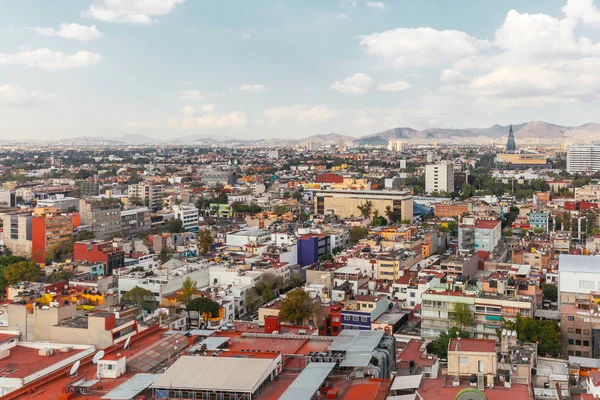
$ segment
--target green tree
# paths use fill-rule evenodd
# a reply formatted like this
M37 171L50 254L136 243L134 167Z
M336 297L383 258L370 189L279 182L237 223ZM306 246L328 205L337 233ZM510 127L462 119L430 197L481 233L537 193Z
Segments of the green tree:
M201 252L204 254L208 253L210 251L210 247L213 243L213 239L211 231L208 229L203 229L198 232L197 242Z
M465 328L473 326L474 322L473 314L468 304L464 303L455 303L452 311L450 317L458 327L459 331L463 331Z
M551 320L536 320L529 317L523 318L519 313L514 320L509 320L503 319L501 327L497 329L497 335L501 338L500 332L504 329L516 331L518 339L524 342L538 343L538 355L543 356L548 356L557 357L561 350L560 339L560 329L557 321Z
M183 226L183 222L178 218L173 218L167 222L167 229L169 233L180 233L185 232L185 230Z
M193 280L188 276L185 280L182 285L181 294L179 298L179 301L183 304L187 305L191 300L194 293L196 292L197 288L197 282Z
M96 237L92 231L84 230L78 233L76 237L76 241L92 240Z
M306 292L300 288L297 288L287 293L286 298L281 301L280 308L280 316L282 321L294 323L297 325L301 325L303 321L314 316L317 312L316 307L321 307L321 305L311 299L307 292Z
M513 232L512 228L506 228L503 232L504 236L508 237L512 237L513 236Z
M218 303L209 298L205 297L198 297L193 299L187 304L186 309L189 311L197 311L202 317L204 313L208 313L212 317L217 317L219 312L220 307Z
M258 307L261 303L262 298L261 296L257 294L256 290L253 288L249 288L251 289L246 290L244 297L245 305L246 303L246 308L249 313L253 313Z
M13 263L5 267L3 274L5 280L8 285L15 285L21 282L27 281L31 282L38 281L41 275L41 270L40 266L36 263L32 261L23 261L19 262Z
M558 290L556 285L552 284L545 284L543 288L543 298L552 302L556 302L558 298Z
M262 291L261 297L264 303L270 302L271 301L275 299L276 297L274 293L273 289L268 288Z
M391 224L400 222L401 220L401 212L398 210L387 205L385 214Z
M355 226L351 228L349 236L350 243L353 244L357 243L358 241L367 237L368 235L368 230L369 229L361 227Z
M123 302L133 304L147 310L153 310L156 305L156 299L153 293L149 290L143 288L136 286L123 294L122 299Z
M361 204L357 206L357 208L360 212L362 216L368 218L371 216L372 212L372 202L368 200L364 203L361 203Z
M45 259L46 263L57 262L62 262L73 257L74 246L74 242L71 238L70 240L60 243L52 247L46 252Z
M519 237L522 238L526 237L528 232L528 229L525 229L521 228L519 233Z
M449 342L451 338L470 338L470 333L461 331L456 327L452 327L448 332L443 332L434 340L427 344L427 353L435 355L442 359L447 359L448 353Z
M382 226L386 226L388 223L387 219L382 216L374 216L372 220L372 226L377 227Z

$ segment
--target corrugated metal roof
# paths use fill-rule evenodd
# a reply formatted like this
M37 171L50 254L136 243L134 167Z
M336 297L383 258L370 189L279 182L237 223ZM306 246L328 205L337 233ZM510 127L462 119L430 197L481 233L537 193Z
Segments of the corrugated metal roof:
M342 331L328 348L329 351L366 352L372 352L377 346L383 337L384 331L376 331L368 330L370 331L356 330L342 330Z
M581 366L582 367L589 368L593 368L600 369L600 361L599 359L583 357L571 356L569 356L569 360L568 358L570 364L577 364Z
M279 400L311 400L313 396L318 390L335 366L337 363L329 363L313 362L308 364L305 368L280 397Z
M161 375L155 374L138 373L131 378L115 388L101 398L103 400L130 400L146 389L150 387L155 380Z
M340 364L340 367L367 367L372 357L371 353L348 353Z
M203 340L189 349L189 352L193 352L200 348L202 345L206 345L206 350L213 350L217 349L225 343L226 343L232 338L228 337L208 337Z
M277 359L250 358L209 357L197 356L182 356L157 379L151 387L156 388L167 388L195 390L208 390L236 392L254 392L277 366Z
M600 257L596 256L570 255L566 254L561 254L559 257L559 274L562 272L579 272L596 273L600 273Z
M390 391L399 390L415 389L419 388L423 375L409 375L407 376L396 376L394 379L390 388Z

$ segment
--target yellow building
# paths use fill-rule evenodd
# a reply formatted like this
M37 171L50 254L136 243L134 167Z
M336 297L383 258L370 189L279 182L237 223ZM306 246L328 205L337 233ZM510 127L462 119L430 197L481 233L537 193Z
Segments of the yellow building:
M345 190L329 190L316 193L315 204L315 213L323 215L330 211L342 218L361 215L357 207L369 201L372 203L372 212L378 211L379 215L385 216L387 206L400 212L400 220L412 220L413 216L413 196L408 192L403 191Z
M343 178L343 183L331 183L331 190L367 190L371 189L371 185L368 181L364 179L348 178Z
M506 164L521 166L533 165L534 166L543 166L547 164L547 160L548 156L544 154L530 154L526 153L518 154L504 153L500 153L502 154L497 154L496 161Z

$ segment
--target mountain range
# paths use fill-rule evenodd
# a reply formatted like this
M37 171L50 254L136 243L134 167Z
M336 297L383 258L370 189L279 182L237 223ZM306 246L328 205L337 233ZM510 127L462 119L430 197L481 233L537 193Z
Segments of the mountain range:
M72 145L81 144L91 145L96 144L116 145L131 144L182 144L191 145L234 144L298 145L313 141L325 144L337 144L340 139L345 143L352 143L356 145L387 145L390 139L405 139L409 141L416 141L431 140L453 142L463 142L467 140L471 142L497 140L508 136L509 126L500 125L496 124L487 128L434 128L419 130L408 127L400 127L358 137L349 136L336 133L318 134L298 139L242 139L233 137L204 135L173 137L169 139L159 139L140 134L129 134L117 137L98 138L94 137L82 137L59 140L59 143ZM551 141L586 142L600 140L600 123L589 123L578 126L563 126L540 121L533 121L512 125L515 138L517 142L521 141L526 142L533 140L546 139Z

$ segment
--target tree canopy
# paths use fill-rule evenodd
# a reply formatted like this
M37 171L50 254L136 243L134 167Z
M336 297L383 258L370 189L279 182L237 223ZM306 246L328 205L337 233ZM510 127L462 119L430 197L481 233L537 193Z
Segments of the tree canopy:
M434 340L427 344L427 352L435 355L440 358L447 359L448 353L449 342L451 338L470 338L470 333L461 331L456 327L452 327L448 332L443 332Z
M474 322L474 318L472 312L467 303L455 303L452 311L450 317L458 327L459 331L463 331L465 328L473 326Z
M210 247L213 243L213 239L212 234L209 229L203 229L198 232L198 235L197 240L200 251L205 254L209 252L210 251Z
M167 228L169 233L180 233L185 232L185 230L183 226L183 222L178 218L173 218L167 222Z
M279 315L283 321L294 323L297 325L301 325L305 319L313 317L317 312L316 307L321 307L321 305L311 299L307 292L306 292L300 288L287 292L286 298L281 301L280 308L280 313Z
M179 298L179 300L182 304L186 304L186 305L191 301L192 297L195 292L197 288L197 282L193 280L188 276L185 280L182 285L181 294Z
M5 267L3 272L3 276L5 280L7 285L14 285L24 281L29 281L31 282L40 280L41 274L41 270L40 266L36 263L32 261L19 261L21 262L12 263Z
M361 227L355 226L350 229L349 239L352 244L356 243L360 240L366 238L368 234L368 230L369 229Z
M518 313L514 321L503 319L501 328L497 329L498 337L501 337L500 333L502 329L513 330L517 332L517 338L523 342L538 343L538 355L543 356L548 356L557 357L561 350L560 337L560 329L557 321L551 320L538 320L528 317L523 317Z
M217 317L219 312L220 307L218 303L211 299L206 297L198 297L193 299L187 304L186 309L189 311L197 311L201 316L205 313L209 313L213 317Z
M136 286L123 294L122 299L125 303L131 303L136 305L144 309L149 310L153 310L156 304L156 300L154 294L149 290Z
M545 300L549 300L552 302L556 302L558 299L558 290L556 285L552 284L545 284L543 288L543 297Z

